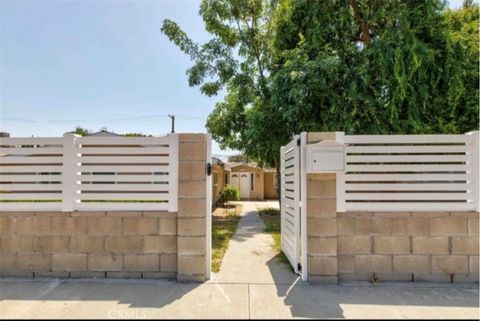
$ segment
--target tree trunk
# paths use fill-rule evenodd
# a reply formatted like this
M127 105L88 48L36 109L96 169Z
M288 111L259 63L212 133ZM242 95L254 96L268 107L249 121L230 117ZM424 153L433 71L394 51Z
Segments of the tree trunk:
M370 42L370 33L368 25L360 14L359 9L357 5L356 0L349 0L349 3L353 10L355 19L359 25L360 34L360 38L363 43L366 44Z
M274 161L277 177L277 188L276 188L279 199L280 207L281 205L281 182L280 167L280 163L278 157L279 156L275 157L274 156Z

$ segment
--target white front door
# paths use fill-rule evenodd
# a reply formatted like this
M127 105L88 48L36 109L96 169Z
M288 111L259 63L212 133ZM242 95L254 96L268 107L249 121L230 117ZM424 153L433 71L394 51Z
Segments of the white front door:
M240 185L239 174L235 173L232 173L231 175L230 182L230 186L236 189L240 189Z
M245 199L251 198L250 197L250 173L241 173L240 176L240 198Z

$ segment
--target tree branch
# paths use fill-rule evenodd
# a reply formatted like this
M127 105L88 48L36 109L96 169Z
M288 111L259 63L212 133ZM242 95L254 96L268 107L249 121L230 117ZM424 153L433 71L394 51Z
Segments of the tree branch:
M360 34L360 38L362 42L366 44L370 42L370 34L368 25L360 14L359 9L357 5L356 0L349 0L349 3L353 10L355 19L359 25Z

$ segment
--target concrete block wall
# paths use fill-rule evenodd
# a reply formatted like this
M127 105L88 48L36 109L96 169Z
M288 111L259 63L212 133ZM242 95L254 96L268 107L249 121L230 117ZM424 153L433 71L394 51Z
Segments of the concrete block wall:
M307 176L307 202L308 206L307 211L307 246L308 278L311 282L336 283L338 274L337 245L337 223L336 200L336 183L335 174L312 174Z
M176 278L180 281L204 281L206 277L207 252L206 243L207 223L206 190L206 154L207 134L179 134L179 152L178 213L149 211L111 212L93 211L83 212L14 212L0 211L0 277L109 277L158 278Z
M479 242L478 230L479 216L477 212L349 212L337 214L338 230L338 274L339 280L370 280L374 274L380 280L415 281L460 282L478 282Z
M308 278L310 282L333 283L352 280L371 280L374 276L379 280L402 281L469 282L479 282L479 212L356 212L336 213L336 181L335 174L307 174L307 240Z
M177 280L182 281L194 281L201 282L206 280L206 264L207 260L206 235L207 228L206 179L206 152L207 136L204 134L180 134L179 141L179 183L178 206L178 241Z
M177 213L146 211L133 211L129 212L0 212L0 276L39 277L124 277L175 278L177 269Z

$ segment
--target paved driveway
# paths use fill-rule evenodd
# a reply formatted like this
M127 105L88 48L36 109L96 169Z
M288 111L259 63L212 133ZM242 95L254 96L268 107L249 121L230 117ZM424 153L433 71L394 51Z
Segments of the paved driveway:
M201 284L189 284L155 280L28 280L4 279L0 281L0 318L171 318L220 318L224 319L241 318L401 318L479 318L479 295L478 284L432 284L410 283L383 283L377 286L366 283L355 283L339 285L311 285L304 283L285 266L277 262L269 245L274 241L263 230L263 224L256 214L256 208L273 206L271 204L256 202L244 202L243 218L226 254L220 273L214 276L211 281Z

